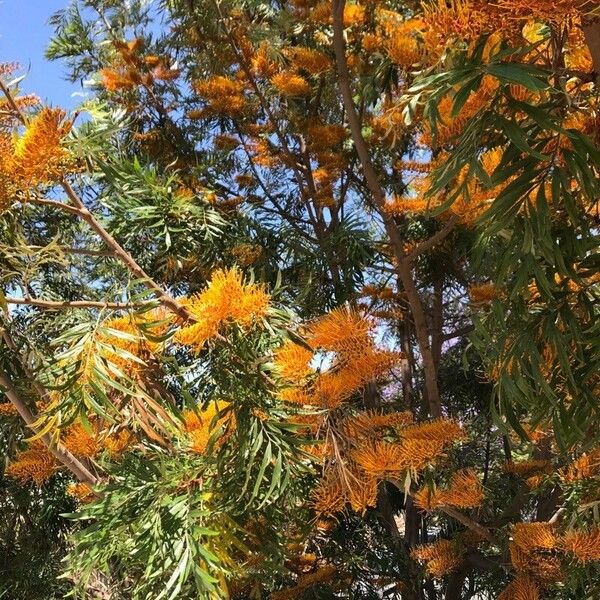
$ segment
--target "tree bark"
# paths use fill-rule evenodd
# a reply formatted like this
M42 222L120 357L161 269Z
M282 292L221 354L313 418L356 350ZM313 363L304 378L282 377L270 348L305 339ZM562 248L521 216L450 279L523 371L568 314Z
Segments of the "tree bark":
M600 77L600 16L584 15L582 19L582 29L586 43L590 51L592 58L593 68L597 78ZM583 9L591 12L594 8L598 8L598 2L589 2Z
M437 379L437 373L433 359L425 311L411 271L410 261L405 256L401 234L392 216L385 209L385 195L370 159L368 148L362 135L361 124L354 104L350 81L343 30L343 16L345 0L334 0L333 5L333 39L340 90L352 136L368 188L375 206L380 214L396 260L396 271L408 298L415 327L415 332L423 362L423 366L430 413L435 417L442 417L442 412Z
M49 434L45 434L40 438L51 454L74 475L80 481L93 485L97 483L98 479L70 452L63 445L54 445ZM21 417L32 430L35 434L36 429L33 425L36 419L23 400L15 388L8 374L0 367L0 385L3 389L6 396L16 409Z

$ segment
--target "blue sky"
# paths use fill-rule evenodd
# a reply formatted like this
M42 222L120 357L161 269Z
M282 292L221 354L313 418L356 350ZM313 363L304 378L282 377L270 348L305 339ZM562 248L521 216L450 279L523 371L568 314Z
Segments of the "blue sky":
M80 91L80 85L65 81L63 65L59 62L49 62L44 57L44 52L52 31L47 22L50 15L68 5L70 0L0 0L0 62L18 62L28 74L26 79L21 85L23 92L35 92L43 100L53 105L59 105L66 108L72 108L81 102L81 97L73 97L72 94Z

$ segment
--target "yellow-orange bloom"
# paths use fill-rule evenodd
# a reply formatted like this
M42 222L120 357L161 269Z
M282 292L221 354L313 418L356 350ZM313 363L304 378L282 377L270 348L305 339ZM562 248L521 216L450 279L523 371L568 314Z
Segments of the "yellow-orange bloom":
M408 411L400 412L395 412L383 414L377 411L363 411L347 419L344 424L344 429L350 438L357 438L371 437L379 434L381 429L397 426L403 426L412 423L413 419L412 413Z
M103 441L103 446L108 452L113 460L118 459L135 441L135 435L128 429L121 429L120 431L108 435Z
M269 305L270 297L261 284L244 284L242 274L236 267L227 271L219 270L214 273L206 289L202 292L188 301L187 305L196 322L181 328L175 335L175 339L181 343L193 346L199 350L208 339L217 335L221 326L233 322L245 328L249 327L259 319L265 315Z
M74 424L67 429L63 443L68 450L78 457L92 458L99 452L100 448L96 435L91 434L80 422Z
M351 353L362 353L372 345L370 335L373 326L370 321L355 311L341 307L333 310L310 325L308 329L308 338L310 346L328 351Z
M424 488L415 493L414 498L415 505L425 510L430 510L438 506L448 505L463 508L472 508L480 506L484 499L484 492L480 481L476 473L471 469L464 469L453 474L451 478L449 486L445 489L431 490Z
M436 461L444 452L444 444L441 440L433 439L426 439L411 438L404 439L399 443L403 458L403 469L409 469L415 472L422 470Z
M283 96L298 97L310 95L311 91L311 87L308 81L301 76L291 71L284 71L277 74L271 78L271 83Z
M225 430L221 436L216 442L223 443L227 437L231 434L235 425L232 415L227 414L219 417L220 413L228 406L228 403L223 401L217 401L215 402L210 402L203 411L186 410L183 414L185 429L188 434L190 442L190 448L194 453L203 454L206 452L209 442L222 426Z
M390 29L390 36L387 45L387 51L390 58L394 63L404 67L409 67L421 61L425 53L423 41L418 39L419 34L424 25L422 21L415 19L401 24L398 27Z
M358 4L347 4L344 6L343 21L344 27L350 27L359 25L363 23L366 16L365 11L365 7Z
M301 405L310 405L314 404L314 396L310 394L307 390L303 388L294 387L292 388L286 388L282 389L279 393L279 397L284 401L292 404Z
M324 583L333 579L337 572L337 568L333 565L323 565L314 572L301 575L298 579L294 587L271 593L270 596L271 600L294 600L302 596L313 586Z
M526 576L519 576L504 589L498 597L498 600L539 600L540 596L539 588L538 587L534 580Z
M533 522L531 523L516 523L513 527L512 535L514 544L520 548L523 552L528 553L538 549L549 550L553 549L557 547L557 538L552 524L545 522Z
M24 134L15 144L13 162L13 173L15 177L30 185L47 184L55 181L63 175L72 165L69 154L63 144L63 140L70 130L73 123L65 119L66 113L60 109L52 109L45 106L30 122L27 126Z
M246 106L246 100L244 94L244 85L242 82L222 76L213 76L205 80L194 81L193 87L197 94L208 102L208 106L205 110L205 115L216 114L227 116L239 116L244 110Z
M511 473L523 477L528 477L537 474L543 473L548 474L552 472L552 465L550 461L539 459L534 459L532 460L527 460L515 462L511 461L504 463L503 470L507 473Z
M383 441L378 441L372 444L367 444L358 448L352 452L352 459L368 474L379 479L397 478L406 465L405 461L406 457L402 446Z
M308 126L307 132L312 146L319 149L336 147L346 139L346 131L344 127L340 125L314 123ZM317 178L317 173L315 170L315 178Z
M94 493L92 489L88 484L79 482L70 484L67 488L67 493L82 503L86 503L91 501L93 499Z
M376 505L378 489L378 483L376 478L372 477L367 477L366 479L358 478L352 481L349 489L346 490L347 498L352 510L359 513L364 513L368 508Z
M577 560L583 563L594 561L600 561L600 528L595 528L589 531L571 531L564 536L562 543L562 548L575 556Z
M563 480L568 483L570 483L595 476L600 472L600 448L597 448L590 452L583 454L570 464L565 470L563 476Z
M451 419L440 418L439 419L421 423L407 427L398 432L405 439L438 441L445 445L452 444L464 438L465 434L459 423Z
M469 296L472 303L478 305L487 304L500 296L500 292L493 283L488 283L484 284L471 285L468 290Z
M320 375L315 382L313 393L314 397L313 404L326 408L334 409L349 398L368 383L377 379L389 371L398 361L402 355L398 353L387 351L378 351L368 347L363 354L350 356L348 360L344 361L341 367L326 372Z
M331 66L331 60L325 54L309 48L303 47L292 47L285 50L284 53L296 68L301 69L312 75L318 74L328 70Z
M9 402L5 403L1 403L0 406L0 416L14 416L18 415L18 412L13 404Z
M311 372L310 363L314 353L288 339L282 346L275 351L275 365L279 373L283 378L296 381L304 379Z
M58 462L39 439L29 444L29 447L18 455L15 461L10 464L5 471L6 475L19 481L25 483L32 481L38 485L45 483L54 473L58 466Z
M457 548L456 544L450 540L439 540L433 543L415 547L411 552L412 558L418 560L425 561L425 568L430 575L437 578L441 577L455 570L459 565L461 561L461 555Z
M332 516L340 512L344 509L346 502L346 496L344 487L338 475L337 470L329 469L312 492L311 497L311 505L318 514L324 516Z

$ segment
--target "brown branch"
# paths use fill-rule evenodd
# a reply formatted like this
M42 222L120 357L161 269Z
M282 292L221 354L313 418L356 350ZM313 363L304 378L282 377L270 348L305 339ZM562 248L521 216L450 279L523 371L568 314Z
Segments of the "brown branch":
M108 250L94 250L82 248L69 247L63 246L56 246L56 249L61 252L67 254L73 254L86 256L101 257L113 257L114 255L112 251ZM43 250L47 248L47 246L35 245L27 245L26 248L36 251L37 250Z
M80 217L82 216L80 209L78 208L62 202L40 198L35 198L31 197L26 200L26 203L41 205L43 206L47 206L76 215Z
M164 291L160 285L153 280L133 258L104 228L87 208L66 180L62 180L61 185L67 196L74 206L78 207L81 218L88 223L90 227L94 230L115 255L120 258L133 274L143 281L149 288L155 291L161 304L167 307L185 321L191 321L193 318L189 311L174 298Z
M33 306L51 310L71 308L93 308L115 310L124 310L139 307L141 303L135 304L124 302L112 302L85 300L69 301L55 301L32 298L21 298L8 296L4 300L9 304Z
M600 17L590 14L588 15L584 15L582 19L582 29L586 43L591 53L593 67L596 77L600 76ZM592 11L597 6L597 2L589 2L584 10Z
M354 104L350 81L350 75L346 58L346 49L344 37L343 16L345 0L333 0L333 40L340 90L356 151L362 166L363 173L374 203L381 216L396 259L396 270L408 298L415 327L415 332L423 362L427 398L431 415L437 417L442 416L442 412L436 370L431 348L425 311L411 272L410 262L406 260L401 234L393 218L386 209L384 192L370 158L369 151L362 135L362 127Z
M63 446L54 444L49 434L45 434L40 438L49 451L56 459L73 473L78 480L93 485L98 483L98 478L91 473L74 455ZM21 417L30 428L35 432L37 431L34 425L36 419L16 390L11 381L7 373L0 366L0 385L3 389L4 393L8 399L13 405Z
M422 254L435 246L445 239L454 229L459 219L458 215L453 215L448 221L445 226L432 236L417 246L412 252L407 255L406 260L413 261Z
M129 269L136 277L144 281L147 287L155 291L160 303L168 308L185 321L194 321L191 313L174 298L164 291L160 285L152 279L134 259L104 228L89 210L75 192L69 183L64 178L59 182L70 201L71 205L56 201L36 198L29 200L37 204L50 206L76 215L83 219L104 242L107 246ZM8 87L0 81L0 89L4 94L9 104L23 124L27 123L25 116L16 104Z
M456 338L464 336L470 333L474 330L474 325L470 324L449 333L443 335L442 340L444 342L452 340Z
M455 508L450 506L445 505L438 507L438 509L478 534L491 543L496 545L496 539L489 529L478 523L462 513Z

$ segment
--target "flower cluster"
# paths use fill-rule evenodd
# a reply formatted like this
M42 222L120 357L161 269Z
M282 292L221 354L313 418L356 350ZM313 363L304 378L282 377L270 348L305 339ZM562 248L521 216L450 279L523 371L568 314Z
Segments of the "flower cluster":
M247 329L265 315L269 306L270 297L262 285L251 283L244 283L242 274L236 267L229 270L219 270L213 273L206 289L187 301L187 307L196 322L182 326L175 334L175 338L179 343L188 345L199 351L209 339L216 337L223 326L234 323L243 328Z

